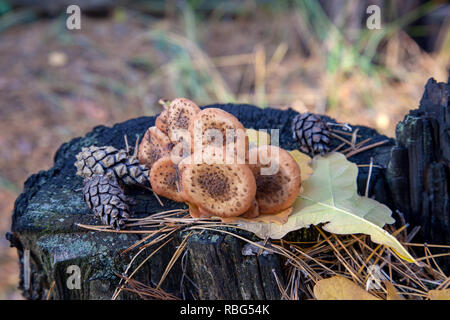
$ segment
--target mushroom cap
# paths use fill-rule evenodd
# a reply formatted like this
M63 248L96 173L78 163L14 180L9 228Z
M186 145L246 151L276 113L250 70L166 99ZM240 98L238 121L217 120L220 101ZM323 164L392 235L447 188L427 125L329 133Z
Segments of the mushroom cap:
M228 217L237 216L247 211L250 207L255 196L256 190L256 186L255 179L249 167L244 164L207 164L205 163L195 164L193 154L179 163L179 172L181 176L182 194L185 200L198 206L201 212L208 212L215 216L224 217Z
M217 148L229 148L230 146L234 148L234 152L242 159L246 159L248 151L248 139L245 128L237 118L231 114L218 108L208 108L198 112L191 122L189 128L192 140L192 148L193 152L198 151L198 147L203 151L210 147ZM215 133L220 134L219 140L212 136Z
M157 194L173 200L179 202L183 202L184 200L178 188L181 188L178 177L177 166L171 161L170 156L166 156L161 158L154 163L150 172L150 180L153 191Z
M175 143L180 141L184 137L181 135L177 135L175 130L179 129L186 130L185 134L189 134L187 131L192 120L201 110L195 103L188 99L184 98L175 98L170 104L167 110L167 133L171 141Z
M164 133L167 134L168 126L168 121L169 111L166 109L162 111L156 119L155 122L155 126Z
M257 188L256 197L259 207L260 214L274 214L290 207L295 201L300 191L301 185L301 181L300 168L292 156L285 150L272 145L265 145L250 149L249 154L250 167L255 177ZM271 165L275 170L270 170ZM274 171L268 175L268 171Z
M156 127L152 125L146 132L139 146L138 155L138 159L140 163L146 166L151 169L154 163L159 159L165 156L169 155L171 147L171 143L168 137L160 130Z

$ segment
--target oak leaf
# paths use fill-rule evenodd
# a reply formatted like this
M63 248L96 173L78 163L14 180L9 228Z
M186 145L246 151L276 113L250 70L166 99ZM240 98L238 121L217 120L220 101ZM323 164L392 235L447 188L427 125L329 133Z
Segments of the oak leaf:
M288 220L289 215L292 213L293 208L291 207L289 208L284 210L276 214L261 214L257 217L253 218L245 218L240 216L234 217L220 217L221 221L225 223L233 223L239 221L243 221L253 223L259 222L268 224L269 223L274 223L280 225L281 225L285 224Z
M415 262L415 260L396 238L383 229L384 224L390 224L395 221L391 216L391 210L386 206L372 199L358 195L356 181L358 170L357 166L340 153L331 153L323 157L319 156L314 157L312 167L314 172L310 179L302 183L303 189L293 206L293 211L286 223L282 225L269 223L241 222L240 227L254 233L261 238L280 239L289 232L314 225L323 224L323 229L334 234L368 234L373 242L388 246L400 257L409 262Z
M315 296L317 300L382 300L369 293L349 279L339 276L335 276L330 278L329 278L318 281L314 287L313 291Z
M386 300L405 300L397 291L392 283L388 281L384 281L385 287L386 287L387 295Z
M444 289L442 290L430 290L427 295L428 299L433 300L450 300L450 289Z
M303 153L298 150L293 150L288 152L292 155L291 156L295 159L300 168L301 175L301 179L302 183L307 180L312 176L313 172L313 170L311 166L312 162L312 160L308 155Z

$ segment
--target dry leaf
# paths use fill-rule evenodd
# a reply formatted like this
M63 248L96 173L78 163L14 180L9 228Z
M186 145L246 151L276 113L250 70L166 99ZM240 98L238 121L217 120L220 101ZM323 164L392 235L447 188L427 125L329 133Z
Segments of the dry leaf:
M284 210L279 213L275 214L267 214L259 215L258 217L254 218L244 218L239 216L235 217L229 217L227 218L223 217L219 218L225 223L235 223L239 221L243 221L252 223L259 222L268 224L269 223L274 223L280 225L281 225L287 222L289 216L292 212L293 208L291 207L285 210Z
M450 289L444 289L442 290L430 290L427 295L428 299L433 300L450 300Z
M288 152L292 155L291 156L295 159L300 168L301 174L301 181L303 182L307 180L312 176L313 172L313 170L311 166L312 162L312 160L308 155L303 153L298 150L292 150Z
M399 295L393 284L389 281L384 281L385 286L387 291L387 296L386 300L406 300L400 295Z
M294 204L293 212L286 223L282 225L263 223L250 223L246 222L239 224L243 228L254 233L262 239L268 237L274 239L280 239L289 232L313 225L324 223L323 229L329 232L337 234L365 234L370 235L372 241L389 247L400 257L409 262L415 262L415 260L396 238L383 229L384 224L390 224L395 221L391 216L391 212L388 207L372 199L358 195L356 181L358 169L355 164L347 160L343 154L337 153L331 153L324 157L316 156L313 160L313 176L303 183L303 190Z
M330 278L324 279L317 282L313 289L316 299L321 300L382 300L374 296L369 293L349 279L339 276L335 276Z

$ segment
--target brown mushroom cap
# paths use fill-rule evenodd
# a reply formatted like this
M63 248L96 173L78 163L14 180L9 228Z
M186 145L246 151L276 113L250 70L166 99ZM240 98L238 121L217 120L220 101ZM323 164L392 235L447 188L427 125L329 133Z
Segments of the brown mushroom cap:
M257 186L256 197L259 207L260 214L274 214L290 207L296 199L300 191L301 183L300 168L292 156L285 150L275 146L269 145L265 145L254 148L249 151L249 161L256 159L256 164L250 163L249 166L254 174ZM270 167L272 163L273 168L278 165L278 169L274 174L268 175L261 174L261 169ZM278 157L275 155L278 151Z
M208 108L201 111L195 116L190 124L189 129L192 139L192 143L193 152L197 152L196 148L201 148L201 150L205 150L210 147L217 148L228 148L230 143L233 143L234 151L241 159L245 159L248 151L248 139L245 128L237 118L231 114L218 108ZM221 133L221 143L212 137L207 131L212 129L217 130Z
M155 122L155 126L164 133L167 134L168 126L168 120L169 112L166 108L166 110L163 110L156 119Z
M181 176L183 198L187 201L196 205L204 212L209 212L214 215L221 217L228 217L237 216L247 211L252 204L256 190L256 185L254 176L248 166L244 164L214 164L210 165L205 163L195 164L193 155L180 162L179 167L179 172Z
M164 156L166 157L161 158L154 163L150 172L150 180L153 191L157 194L173 200L179 202L183 202L184 200L179 190L180 187L177 170L177 166L172 162L169 156Z
M175 143L181 141L182 137L176 135L175 130L180 129L186 130L186 134L192 120L201 110L195 103L190 100L183 98L179 98L172 100L167 110L168 111L167 118L167 133L171 141Z
M139 146L138 155L139 162L144 165L151 169L154 163L161 158L168 155L170 151L171 147L171 143L168 137L160 130L154 126L148 129L145 134Z

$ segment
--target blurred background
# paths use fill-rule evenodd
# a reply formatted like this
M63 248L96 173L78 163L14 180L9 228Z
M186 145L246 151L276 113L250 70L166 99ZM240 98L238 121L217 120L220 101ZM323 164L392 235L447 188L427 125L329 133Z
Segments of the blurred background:
M110 125L135 117L153 115L162 111L157 100L164 98L186 97L200 104L235 102L255 104L261 107L292 108L300 112L325 113L339 121L370 126L391 137L395 135L395 126L409 110L417 107L427 79L433 77L439 81L447 81L450 67L450 6L444 1L335 0L331 1L297 0L260 0L236 1L200 0L185 1L43 0L0 0L0 299L21 299L18 290L18 263L15 249L10 249L4 234L9 230L14 202L29 175L52 166L54 153L62 143L86 133L99 124ZM81 9L81 30L67 30L67 6L77 4ZM374 4L380 8L381 29L369 29L367 7Z

